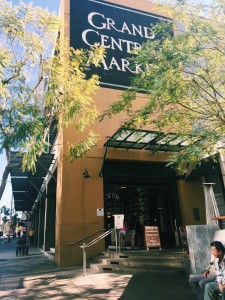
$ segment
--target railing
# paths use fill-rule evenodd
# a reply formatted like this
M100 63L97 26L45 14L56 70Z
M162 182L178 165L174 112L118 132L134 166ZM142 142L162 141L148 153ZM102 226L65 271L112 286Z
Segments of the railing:
M92 233L83 237L80 239L72 243L67 244L67 246L71 246L75 245L84 240L88 238L101 231L105 231L105 229L100 229L96 231L95 231Z
M95 244L113 232L117 232L116 231L115 227L114 229L111 229L105 232L90 242L86 244L84 242L82 246L80 246L83 250L83 275L85 278L86 274L86 248L93 246ZM105 229L100 229L82 238L75 242L67 244L67 246L74 246L92 236L97 233L101 231L105 231ZM116 252L118 248L117 243L117 234L115 234L116 244Z

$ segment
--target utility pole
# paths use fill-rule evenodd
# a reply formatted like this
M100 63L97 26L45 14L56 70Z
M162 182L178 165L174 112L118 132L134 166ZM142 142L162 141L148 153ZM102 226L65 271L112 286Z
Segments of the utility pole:
M13 192L11 196L11 201L10 214L10 219L12 223L12 213L13 199Z

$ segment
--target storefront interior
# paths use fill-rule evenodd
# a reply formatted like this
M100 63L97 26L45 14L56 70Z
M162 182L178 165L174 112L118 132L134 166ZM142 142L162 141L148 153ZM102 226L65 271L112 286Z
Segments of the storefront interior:
M105 218L106 228L110 229L114 227L114 215L119 214L123 214L128 227L127 231L126 246L130 246L129 230L131 226L135 224L136 233L135 240L135 248L141 249L145 247L144 230L145 226L158 226L160 235L161 244L164 249L176 246L175 236L175 232L180 221L180 214L176 184L176 177L174 172L163 164L157 163L130 162L126 161L109 161L105 162L104 183L104 195L106 216ZM107 245L113 246L116 241L112 238Z

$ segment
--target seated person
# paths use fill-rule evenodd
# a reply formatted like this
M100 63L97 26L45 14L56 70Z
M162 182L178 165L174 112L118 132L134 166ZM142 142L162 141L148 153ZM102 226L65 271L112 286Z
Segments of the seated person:
M216 258L215 263L215 268L217 276L216 275L216 280L217 281L208 283L205 285L204 300L213 300L218 299L218 295L221 294L222 298L222 300L225 300L225 249L222 243L218 241L215 241L211 243L211 250L213 254Z
M189 277L189 283L193 292L197 297L199 300L203 300L204 298L204 289L206 284L210 282L214 282L216 279L215 260L215 258L205 270L204 270L202 274L191 274Z

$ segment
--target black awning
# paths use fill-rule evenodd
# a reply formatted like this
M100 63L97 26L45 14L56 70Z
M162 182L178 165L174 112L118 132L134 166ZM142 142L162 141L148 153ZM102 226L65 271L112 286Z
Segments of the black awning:
M187 145L188 136L182 135L178 135L174 133L165 133L154 131L144 130L132 129L134 130L128 129L124 129L120 128L116 133L112 135L104 146L116 148L132 149L139 150L145 149L143 150L160 151L171 152L178 151L186 145Z
M37 159L36 168L36 172L37 173L33 174L27 171L23 172L21 168L23 156L16 152L11 152L10 164L12 167L10 171L12 186L14 201L15 211L31 211L32 208L39 194L42 193L42 189L44 182L44 180L53 161L53 154L49 154L44 153Z

